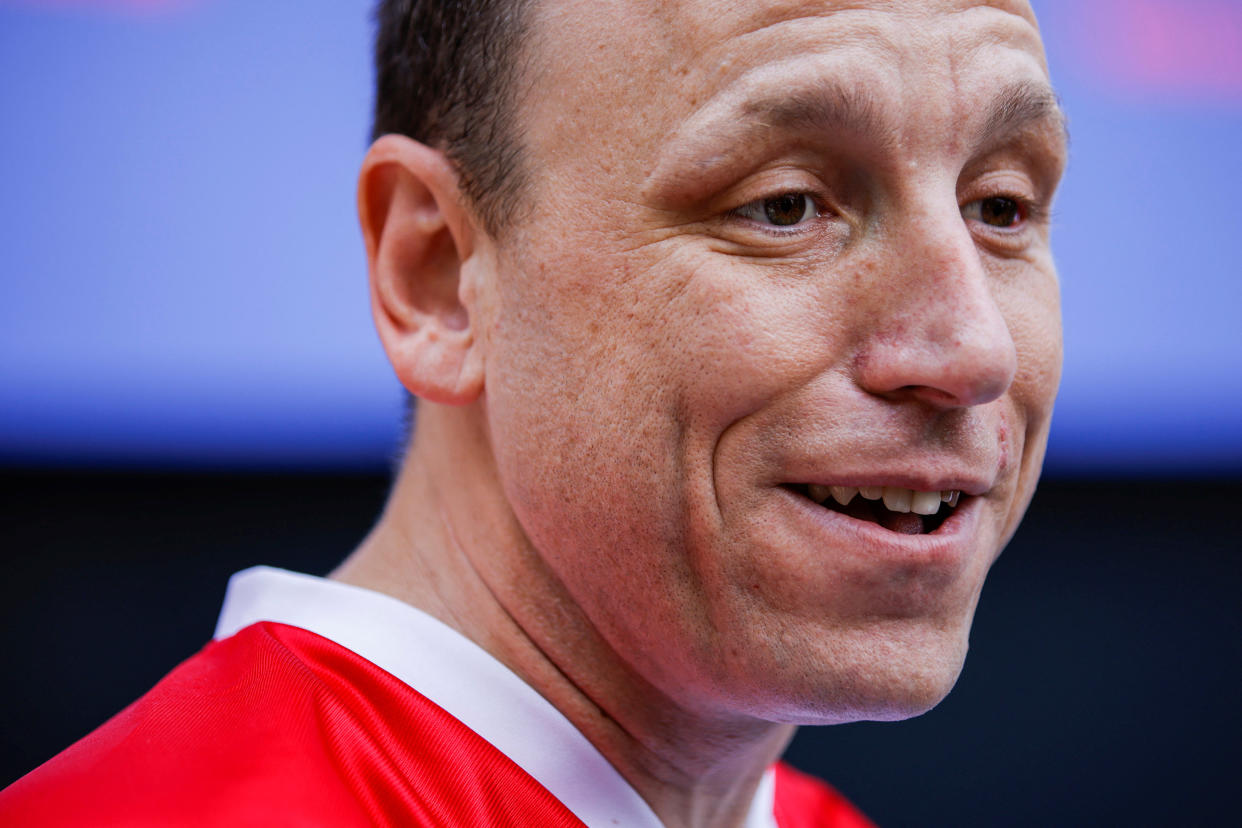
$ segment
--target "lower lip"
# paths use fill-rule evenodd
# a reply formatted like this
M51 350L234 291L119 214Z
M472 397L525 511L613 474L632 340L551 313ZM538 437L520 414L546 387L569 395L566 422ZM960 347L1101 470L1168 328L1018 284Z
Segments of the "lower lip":
M814 534L820 536L825 544L835 549L856 550L870 562L891 562L897 566L957 570L966 563L975 538L982 498L964 496L952 514L932 533L912 535L889 530L877 523L861 520L819 505L794 491L778 486L778 491L791 502L799 519Z

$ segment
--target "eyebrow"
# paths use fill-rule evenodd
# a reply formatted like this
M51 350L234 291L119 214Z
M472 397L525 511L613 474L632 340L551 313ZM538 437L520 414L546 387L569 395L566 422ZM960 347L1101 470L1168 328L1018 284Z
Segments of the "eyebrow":
M756 121L766 127L779 125L797 129L847 129L888 146L897 141L896 131L884 121L876 98L868 89L841 85L832 80L809 88L804 88L778 98L747 102L742 111L743 120ZM1068 122L1055 92L1046 84L1033 81L1019 81L1006 86L992 99L980 136L981 140L1008 135L1033 125L1048 123L1068 142Z
M700 113L683 126L683 139L675 141L673 155L662 157L646 180L646 186L685 197L705 182L713 170L726 165L729 158L745 153L748 138L773 131L806 132L849 132L864 138L874 145L889 151L901 141L899 126L885 117L882 103L869 88L828 77L809 85L743 100L725 100ZM1025 130L1051 129L1060 143L1068 144L1067 120L1055 93L1046 82L1027 80L1006 85L985 104L987 113L980 133L974 137L977 146L993 143Z
M742 121L757 122L765 127L780 126L802 129L830 131L844 129L866 136L886 145L896 142L897 136L894 130L883 121L877 99L869 89L843 85L834 81L827 81L785 93L778 97L748 101L742 108Z
M645 189L676 201L689 198L706 184L717 170L727 168L731 160L749 153L753 139L776 132L857 132L887 147L899 140L896 131L884 121L878 99L867 88L845 85L830 77L795 89L783 88L758 96L748 96L745 92L714 101L684 124L643 184ZM665 199L656 194L658 202Z
M1054 91L1046 84L1028 81L1008 85L992 100L981 137L985 139L1011 134L1029 126L1043 123L1050 124L1059 134L1064 143L1069 144L1068 120Z

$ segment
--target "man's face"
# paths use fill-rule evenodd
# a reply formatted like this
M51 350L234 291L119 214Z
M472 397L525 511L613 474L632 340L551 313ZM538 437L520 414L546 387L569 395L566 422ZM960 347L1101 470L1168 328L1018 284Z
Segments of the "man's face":
M960 671L974 609L986 572L1013 532L1031 496L1042 460L1061 360L1058 293L1045 216L1064 163L1064 134L1050 95L1039 36L1025 3L763 2L548 0L537 13L519 118L531 181L517 226L495 243L495 275L480 318L488 424L502 484L524 535L606 642L644 679L680 704L795 723L901 717L926 710L948 692ZM902 507L926 508L941 492L962 491L958 506L921 518ZM848 506L817 503L829 486L858 490ZM864 498L876 486L892 489L883 502Z

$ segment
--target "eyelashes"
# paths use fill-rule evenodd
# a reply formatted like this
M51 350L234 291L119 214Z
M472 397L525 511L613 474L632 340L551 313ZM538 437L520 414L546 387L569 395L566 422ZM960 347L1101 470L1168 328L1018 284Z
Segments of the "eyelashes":
M794 228L822 215L813 194L794 191L754 200L734 210L733 214L753 222L765 228Z
M828 229L823 220L838 217L838 211L824 205L829 203L825 197L811 188L801 189L791 187L787 189L773 189L770 194L749 201L724 213L720 216L731 229L730 234L739 233L737 240L745 245L747 236L758 245L763 236L775 242L794 242L800 238L809 242L819 232ZM982 242L988 239L1013 253L1027 244L1033 227L1046 221L1049 213L1039 200L1015 192L995 191L994 195L985 195L962 204L959 209L962 218ZM858 229L862 227L854 222L848 223Z
M962 206L961 210L963 218L979 222L990 227L1002 230L1021 230L1027 223L1040 221L1047 215L1040 205L1024 197L1013 195L997 195L974 200Z

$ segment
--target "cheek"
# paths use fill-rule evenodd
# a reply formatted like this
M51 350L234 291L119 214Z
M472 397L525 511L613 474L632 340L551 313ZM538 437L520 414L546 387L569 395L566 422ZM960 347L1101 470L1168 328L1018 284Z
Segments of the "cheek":
M1033 270L1028 264L1016 272L999 274L996 300L1006 320L1018 354L1018 368L1010 395L1025 416L1028 432L1046 430L1059 384L1062 364L1062 339L1059 288L1055 272L1050 262L1042 262Z
M791 273L690 249L672 257L671 265L682 277L674 294L652 308L651 323L666 334L652 353L659 353L660 369L668 373L660 379L661 385L676 389L679 416L703 439L714 441L732 424L763 408L778 396L806 384L823 371L839 348L831 341L836 332L847 329L840 320L848 304L837 299L825 301L821 282L809 274Z
M527 264L503 288L488 384L522 382L524 395L538 394L541 407L570 407L589 430L612 431L611 439L635 436L635 429L664 443L677 434L702 441L758 408L785 389L804 383L823 369L826 340L839 329L844 302L825 300L811 275L778 273L776 268L742 264L675 240L622 254L609 249L590 256L581 245L575 255Z
M630 274L634 266L623 257L595 252L580 238L573 256L506 262L487 339L485 404L501 484L528 538L545 556L568 559L572 555L606 561L620 549L668 546L676 504L680 435L673 389L664 370L671 349Z
M992 259L988 264L992 295L1010 331L1017 354L1017 368L1009 396L1026 426L1028 438L1046 432L1061 376L1061 292L1051 254L1046 248L1029 261Z
M1038 273L1028 270L1013 277L1009 284L1013 287L997 296L1018 352L1018 368L1009 397L1015 413L1015 427L1022 427L1021 463L1014 496L1001 533L1002 546L1012 537L1033 495L1042 467L1062 365L1062 334L1058 282L1050 263Z
M669 555L667 549L695 549L717 524L712 461L722 431L803 377L813 375L827 322L812 318L825 304L805 294L805 284L764 278L769 274L672 250L666 255L653 247L643 256L600 255L515 264L499 294L488 340L486 406L501 483L527 538L558 572L575 599L599 613L644 603L668 630L695 625L665 616L694 605L703 585L719 574L693 554ZM603 617L594 618L605 629L614 626ZM701 608L683 614L702 620ZM651 596L666 596L657 608ZM624 562L624 573L608 562Z

